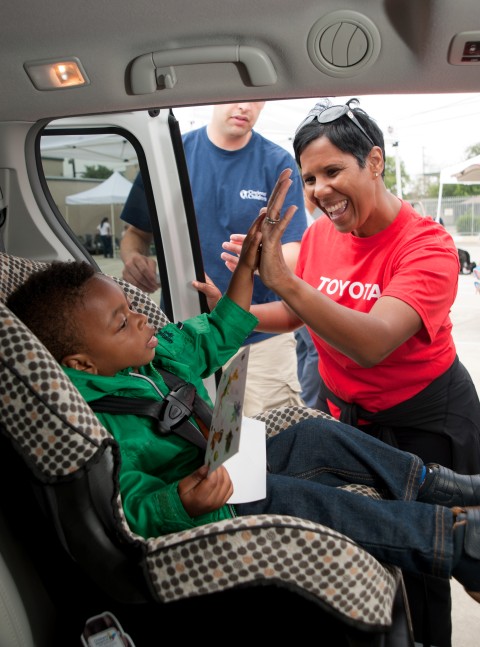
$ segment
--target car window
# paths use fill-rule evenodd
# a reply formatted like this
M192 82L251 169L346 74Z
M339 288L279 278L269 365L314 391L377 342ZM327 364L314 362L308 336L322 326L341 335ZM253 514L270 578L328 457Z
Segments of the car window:
M67 128L60 131L47 128L42 135L40 146L41 160L44 177L51 197L56 207L57 216L62 219L66 228L105 273L121 278L123 265L120 258L120 242L127 225L119 218L136 176L140 171L138 156L126 133L117 133L98 129L94 132L78 129L73 132ZM111 250L103 248L109 236L111 240ZM160 290L153 297L159 301ZM150 253L156 254L153 245Z

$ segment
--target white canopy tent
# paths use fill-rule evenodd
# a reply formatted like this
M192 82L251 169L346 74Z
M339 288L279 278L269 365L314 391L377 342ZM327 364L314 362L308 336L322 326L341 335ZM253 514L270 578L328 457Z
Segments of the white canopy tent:
M443 186L446 184L460 184L471 185L480 183L480 154L460 163L442 169L440 173L439 189L436 220L439 221L441 214L441 206L443 194Z
M137 155L132 145L128 140L112 134L102 134L98 135L49 135L41 138L41 151L42 157L64 159L73 158L90 162L97 162L121 164L123 167L138 163Z
M114 205L119 204L124 204L130 192L132 183L116 170L109 178L97 186L91 189L67 196L65 200L67 207L66 219L68 223L68 205L95 205L110 204L110 209L111 227L113 240L115 241Z

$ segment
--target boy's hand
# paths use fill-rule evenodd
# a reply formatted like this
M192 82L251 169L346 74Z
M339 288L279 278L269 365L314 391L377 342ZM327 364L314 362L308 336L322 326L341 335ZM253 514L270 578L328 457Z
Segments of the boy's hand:
M217 510L226 503L233 493L233 484L227 471L222 465L210 474L208 474L208 465L204 465L194 472L180 481L178 485L178 494L185 510L190 517L194 517Z
M292 206L288 208L283 218L280 217L285 198L292 183L290 178L292 170L288 168L282 171L271 194L266 207L262 208L245 236L238 234L231 236L230 243L224 243L222 247L234 255L222 253L221 258L226 261L226 266L234 272L227 290L228 296L244 310L250 310L253 288L253 276L262 266L262 258L264 250L263 235L271 236L272 232L265 228L266 222L271 229L273 225L278 225L283 231L298 207ZM192 285L207 296L207 302L211 310L220 297L220 293L212 281L207 278L206 284L193 280ZM270 250L274 249L278 240L278 246L282 254L281 240L273 237L269 246L269 252L272 256L272 265L278 264L277 260ZM276 268L267 267L266 276L274 275L278 273Z
M212 311L221 297L222 295L220 291L207 274L205 274L205 282L200 282L196 280L192 281L192 286L200 292L205 294L210 311Z
M233 272L238 265L242 252L243 246L254 236L256 236L258 231L272 233L267 229L265 229L265 222L270 226L281 222L281 211L288 191L292 183L291 176L292 170L288 168L282 171L269 198L267 206L260 210L259 215L250 228L247 236L240 234L231 234L230 239L222 244L222 248L227 251L221 253L221 257L228 269ZM287 210L284 218L285 222L282 226L282 233L298 208L294 206L290 206ZM255 270L255 274L259 274L258 266ZM263 235L261 239L263 249Z

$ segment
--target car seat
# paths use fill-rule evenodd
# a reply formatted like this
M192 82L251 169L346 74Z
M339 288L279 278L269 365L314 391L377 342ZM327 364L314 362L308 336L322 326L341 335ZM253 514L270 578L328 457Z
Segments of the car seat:
M382 565L347 537L324 526L298 518L276 515L241 517L147 540L130 531L124 516L118 486L120 459L118 446L44 346L5 306L5 298L32 273L46 263L0 253L0 517L9 531L0 538L0 555L4 554L7 534L31 564L39 581L37 606L48 598L48 616L52 630L45 642L36 642L37 647L77 644L86 619L108 610L117 617L137 647L154 646L172 629L186 639L219 631L234 631L236 636L282 638L286 629L307 635L314 631L320 645L330 645L333 630L336 647L411 647L413 643L400 570ZM327 415L308 408L290 407L261 414L270 435L306 417ZM133 307L144 312L158 329L168 320L150 297L126 282L115 278L131 298ZM21 582L13 575L7 587L0 585L0 610L12 607L11 580L17 583L25 612L31 621ZM380 495L359 485L358 494ZM24 647L30 644L19 639L7 646ZM7 562L13 571L22 558Z

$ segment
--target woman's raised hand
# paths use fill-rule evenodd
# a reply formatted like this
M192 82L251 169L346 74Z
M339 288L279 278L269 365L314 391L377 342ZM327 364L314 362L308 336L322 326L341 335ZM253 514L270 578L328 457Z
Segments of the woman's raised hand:
M290 272L284 258L281 239L284 232L296 211L298 207L294 205L289 206L282 218L281 214L286 196L292 183L291 177L292 169L285 169L280 175L270 197L266 208L262 210L263 220L261 225L262 239L262 246L259 264L259 273L262 280L268 287L274 289L284 274Z
M257 218L251 228L259 228L262 233L262 253L260 259L260 265L264 254L264 242L268 242L269 251L275 246L279 245L281 250L281 238L285 229L298 208L292 205L287 210L283 218L281 218L281 213L285 199L292 182L290 178L292 170L288 168L282 171L271 194L266 207L261 209ZM230 236L230 240L223 243L222 247L225 251L221 255L228 269L233 272L238 263L238 261L244 240L247 235L235 233ZM271 250L269 252L269 259L271 255ZM271 261L275 261L273 255Z

